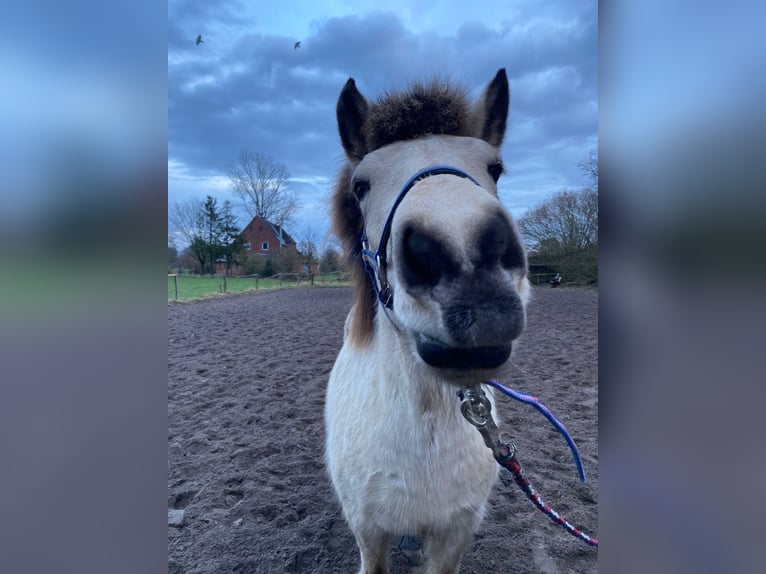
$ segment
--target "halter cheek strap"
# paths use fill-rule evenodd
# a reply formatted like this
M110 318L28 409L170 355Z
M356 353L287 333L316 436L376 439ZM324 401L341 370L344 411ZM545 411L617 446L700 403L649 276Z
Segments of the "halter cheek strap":
M385 309L393 310L393 294L387 280L386 273L387 245L391 230L394 214L399 205L406 195L419 181L434 175L453 175L470 180L474 184L481 187L477 180L467 173L454 167L443 165L437 165L421 169L409 178L396 198L387 217L376 252L370 249L367 237L366 226L363 230L361 238L362 248L361 254L364 265L370 278L378 299Z

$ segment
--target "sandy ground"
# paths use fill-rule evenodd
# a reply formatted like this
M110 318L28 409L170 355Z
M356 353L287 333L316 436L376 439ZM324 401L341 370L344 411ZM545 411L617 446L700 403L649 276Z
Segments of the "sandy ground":
M252 573L285 572L349 573L359 570L358 551L335 499L323 465L323 404L326 382L342 340L343 323L350 304L350 290L341 288L302 288L235 296L187 304L169 304L168 393L168 509L183 510L182 524L168 527L169 573ZM517 443L520 462L543 499L575 525L598 537L598 485L597 292L593 290L538 288L528 310L528 325L503 380L515 389L538 396L567 426L580 450L589 482L580 484L566 442L536 410L510 399L499 399L503 439ZM526 499L504 469L482 527L462 561L462 573L597 573L597 551L553 524ZM422 572L416 540L406 539L391 547L391 573Z

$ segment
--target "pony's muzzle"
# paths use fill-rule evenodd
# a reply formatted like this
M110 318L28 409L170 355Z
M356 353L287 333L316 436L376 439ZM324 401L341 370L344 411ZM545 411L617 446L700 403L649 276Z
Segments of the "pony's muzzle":
M449 337L457 347L490 347L507 344L519 337L525 326L526 318L525 309L520 297L510 286L494 289L473 283L467 287L443 307L443 322Z
M418 354L422 360L430 366L443 369L474 370L494 369L500 367L509 359L512 349L512 343L492 346L472 347L453 347L442 343L437 340L419 333L416 338L416 346Z
M420 333L415 336L416 349L421 359L430 366L443 369L476 370L496 369L501 366L509 359L512 349L512 343L521 333L525 325L525 310L520 298L517 294L510 292L498 293L483 289L477 289L471 293L464 291L450 303L442 306L442 321L444 325L448 342Z
M400 218L394 223L393 260L399 281L397 288L406 293L417 310L430 309L433 324L424 328L421 322L413 331L415 346L420 359L430 366L442 369L483 370L499 368L510 358L513 341L520 335L525 325L525 304L520 291L526 271L526 256L518 234L508 214L493 195L468 181L449 178L447 186L435 176L422 182L415 195L403 201Z

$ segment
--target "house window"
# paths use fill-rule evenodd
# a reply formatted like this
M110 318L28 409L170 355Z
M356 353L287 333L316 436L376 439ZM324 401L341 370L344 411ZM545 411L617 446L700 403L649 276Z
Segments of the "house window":
M263 242L261 247L262 251L268 251L269 247L269 246L268 242Z
M245 242L244 243L244 248L246 251L250 251L252 247L251 242L247 241Z

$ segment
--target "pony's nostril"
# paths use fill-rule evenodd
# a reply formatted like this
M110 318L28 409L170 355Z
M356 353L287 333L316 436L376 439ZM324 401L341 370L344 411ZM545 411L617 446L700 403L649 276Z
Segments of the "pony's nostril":
M419 231L408 229L404 236L402 249L405 275L406 280L413 286L418 285L435 286L439 279L438 267L432 264L440 248L436 241Z
M508 269L526 269L526 261L524 251L520 244L516 240L509 242L505 251L502 255L500 261L503 266Z
M479 250L478 265L489 267L500 264L507 268L524 267L524 261L523 250L509 221L503 215L498 214L493 216L482 230L479 241Z
M403 233L401 246L402 260L402 269L403 277L410 287L432 287L436 285L444 274L456 271L456 266L443 243L436 238L422 231L410 227Z
M480 252L482 260L489 262L494 262L498 261L506 250L510 228L501 217L494 217L484 231L480 241Z
M411 231L405 239L405 247L411 258L418 261L418 262L427 263L430 259L437 247L432 239L422 233Z

